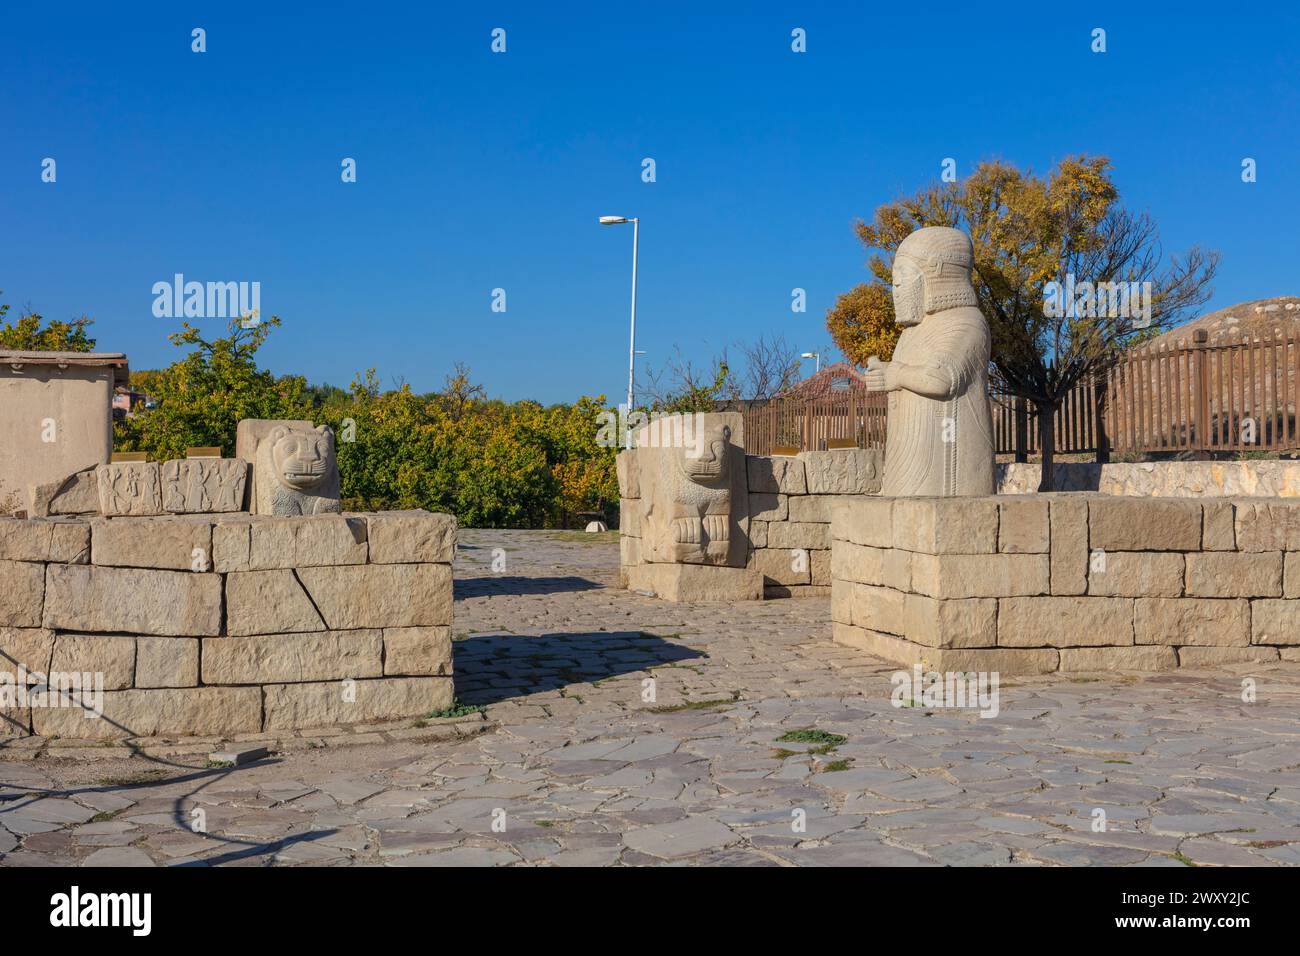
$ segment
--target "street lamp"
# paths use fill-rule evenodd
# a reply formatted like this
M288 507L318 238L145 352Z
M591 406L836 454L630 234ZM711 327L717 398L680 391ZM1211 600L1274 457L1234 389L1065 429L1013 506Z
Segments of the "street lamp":
M808 359L815 359L815 374L820 371L820 353L816 352L805 352L801 354L801 358Z
M629 353L629 371L627 401L628 414L632 412L634 397L634 388L636 309L637 268L639 229L639 217L601 216L598 221L602 225L633 224L633 250L631 312L631 327Z

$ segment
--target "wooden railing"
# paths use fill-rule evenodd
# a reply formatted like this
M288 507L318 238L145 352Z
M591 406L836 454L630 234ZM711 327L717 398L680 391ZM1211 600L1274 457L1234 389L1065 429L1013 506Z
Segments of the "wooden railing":
M1170 453L1278 451L1300 448L1300 337L1293 333L1209 342L1200 330L1191 338L1171 345L1153 344L1130 350L1105 380L1087 380L1069 393L1054 415L1057 454L1093 454L1103 440L1114 453ZM745 411L745 443L750 454L767 455L779 446L813 450L851 442L860 447L884 447L886 396L856 387L838 394L807 399L779 399ZM1037 423L1032 402L1014 397L995 384L989 389L996 453L1030 455L1040 451Z

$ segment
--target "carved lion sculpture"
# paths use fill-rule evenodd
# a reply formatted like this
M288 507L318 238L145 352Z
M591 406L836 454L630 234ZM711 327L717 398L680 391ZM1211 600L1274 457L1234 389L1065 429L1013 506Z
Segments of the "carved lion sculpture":
M665 562L726 565L731 555L730 527L731 523L730 426L711 422L702 428L693 447L671 447L658 450L653 460L658 470L652 494L642 499L643 544L650 552L648 560Z
M339 483L333 431L327 425L308 430L281 425L274 428L258 446L254 465L255 513L282 516L336 513L340 512Z

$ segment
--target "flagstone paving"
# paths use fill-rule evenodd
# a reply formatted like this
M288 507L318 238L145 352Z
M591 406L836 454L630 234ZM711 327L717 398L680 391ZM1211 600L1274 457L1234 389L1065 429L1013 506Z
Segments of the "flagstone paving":
M479 736L438 742L400 741L293 751L240 767L207 767L203 758L66 758L49 748L36 760L0 760L0 865L700 865L1300 865L1300 669L1296 665L1240 666L1210 674L1004 680L997 713L890 704L894 666L831 643L825 598L726 605L672 605L617 589L617 541L555 532L464 531L456 573L455 676L461 702L483 706L496 728ZM782 736L806 728L844 736L843 742L807 734ZM1242 679L1255 680L1257 699L1243 703Z

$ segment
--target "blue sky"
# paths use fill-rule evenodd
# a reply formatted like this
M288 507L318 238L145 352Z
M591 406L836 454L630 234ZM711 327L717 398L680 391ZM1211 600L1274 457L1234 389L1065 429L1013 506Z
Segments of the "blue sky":
M642 4L473 4L313 3L297 13L228 2L6 4L0 14L0 288L15 310L27 305L54 319L90 313L101 349L127 352L134 368L158 367L177 356L165 337L178 323L152 315L152 284L172 278L261 281L263 310L284 320L261 356L271 369L345 386L359 369L376 365L383 380L433 390L456 361L466 361L493 396L558 401L625 390L631 227L598 227L600 213L642 217L638 344L657 365L677 346L700 363L728 344L775 332L802 350L829 344L823 316L837 295L868 276L852 224L881 203L937 177L944 157L955 157L961 175L983 158L1001 158L1042 172L1069 153L1109 154L1125 202L1156 217L1167 252L1200 243L1224 254L1210 308L1300 290L1300 75L1293 51L1300 21L1294 6L1169 4L1147 14L1123 4L805 4ZM1107 29L1107 53L1090 52L1092 28ZM357 183L340 182L342 158L357 159ZM807 289L807 313L790 312L793 287ZM57 159L57 183L41 183L42 158ZM1258 182L1241 183L1242 158L1257 160ZM192 28L207 30L207 53L191 53ZM790 51L793 28L807 30L807 53ZM506 29L507 53L490 52L494 27ZM642 158L655 158L657 182L641 182ZM490 311L495 287L506 289L507 313Z

